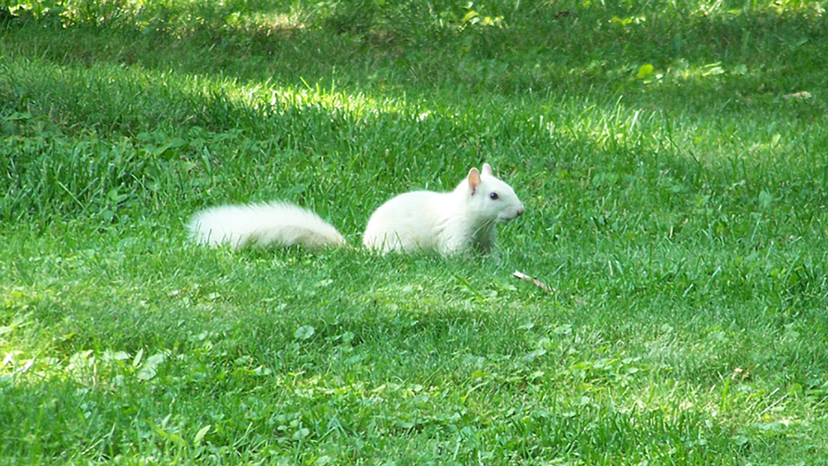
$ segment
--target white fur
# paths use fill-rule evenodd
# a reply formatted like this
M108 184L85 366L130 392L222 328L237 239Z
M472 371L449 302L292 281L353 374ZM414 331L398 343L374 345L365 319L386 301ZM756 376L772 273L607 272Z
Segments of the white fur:
M484 164L481 172L472 167L467 177L451 192L414 191L396 196L379 207L370 218L362 242L367 248L384 253L391 251L411 252L419 250L435 250L446 256L476 248L488 253L496 243L496 223L511 221L524 212L524 207L510 186L494 176L490 165ZM251 244L260 246L275 245L283 246L302 245L311 248L347 245L344 237L331 225L312 212L289 203L276 201L267 204L229 205L210 208L195 214L188 225L193 240L199 244L215 246L225 243L237 248Z
M274 245L284 246L301 245L311 248L317 248L325 246L346 246L346 239L331 225L312 212L289 203L276 201L277 202L246 205L228 205L209 208L194 215L189 224L192 239L197 243L215 247L225 242L237 248L252 244L261 246Z
M510 186L493 176L490 165L484 164L482 175L474 168L454 191L443 193L424 191L411 192L399 195L386 202L376 210L370 219L363 237L363 243L367 248L381 252L398 251L410 252L422 249L436 250L445 256L475 248L487 253L493 248L496 241L496 223L512 220L523 213L524 207ZM492 193L497 193L497 200L490 197Z

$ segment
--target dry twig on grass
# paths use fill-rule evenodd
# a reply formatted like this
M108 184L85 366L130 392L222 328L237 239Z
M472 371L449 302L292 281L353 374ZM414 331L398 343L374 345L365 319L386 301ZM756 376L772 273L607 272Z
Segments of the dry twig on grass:
M550 293L558 293L562 294L565 298L572 299L578 304L585 304L584 301L566 292L562 292L556 288L548 285L537 278L523 273L517 270L513 274L513 276L521 280L531 283L545 292Z

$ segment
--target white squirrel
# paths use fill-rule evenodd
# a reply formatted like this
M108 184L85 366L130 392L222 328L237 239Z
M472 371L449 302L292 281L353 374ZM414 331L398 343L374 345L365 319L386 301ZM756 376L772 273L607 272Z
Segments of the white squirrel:
M494 176L490 164L484 164L481 171L472 168L465 179L451 192L415 191L401 194L384 203L372 214L363 237L363 243L368 249L385 253L390 251L411 252L422 250L435 250L445 256L478 248L483 252L490 252L496 243L496 224L510 221L524 213L524 207L511 187ZM287 202L277 201L269 203L217 206L195 213L188 225L192 239L197 243L215 246L227 243L236 248L252 244L263 246L274 245L284 246L301 245L311 248L347 245L345 238L331 225L312 212Z

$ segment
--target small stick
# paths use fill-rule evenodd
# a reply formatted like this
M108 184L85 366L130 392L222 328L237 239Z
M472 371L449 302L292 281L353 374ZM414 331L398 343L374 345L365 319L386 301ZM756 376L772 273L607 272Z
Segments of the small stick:
M539 288L545 292L550 293L561 293L565 298L569 298L573 299L578 304L585 304L585 302L579 298L573 296L569 293L561 291L555 288L548 285L537 278L525 274L517 270L513 274L514 277L527 282L531 283Z
M531 283L540 288L544 291L549 293L556 292L557 290L549 286L535 277L529 276L517 270L512 275L517 278Z

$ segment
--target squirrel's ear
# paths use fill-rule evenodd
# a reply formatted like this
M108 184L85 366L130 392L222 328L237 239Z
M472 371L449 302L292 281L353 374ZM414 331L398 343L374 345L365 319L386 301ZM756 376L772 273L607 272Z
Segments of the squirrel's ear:
M493 176L493 172L492 168L488 163L484 163L483 167L482 168L482 174L488 176Z
M471 168L468 175L468 183L472 194L474 194L477 187L481 184L480 174L476 168Z

